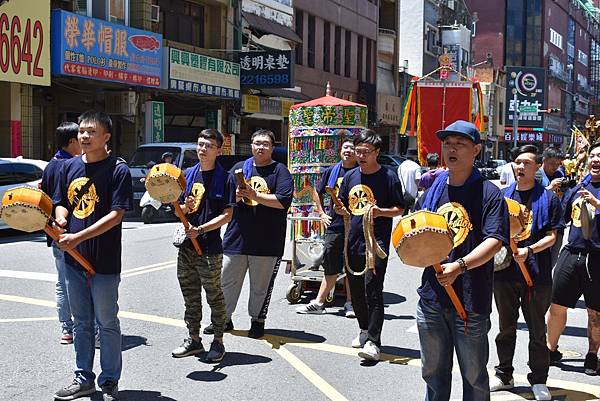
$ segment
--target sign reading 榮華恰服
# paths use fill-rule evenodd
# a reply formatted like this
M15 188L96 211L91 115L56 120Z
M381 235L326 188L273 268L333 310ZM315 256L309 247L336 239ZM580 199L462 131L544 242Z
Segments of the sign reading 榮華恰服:
M60 10L52 10L52 73L56 75L67 75L116 82L126 83L132 85L155 87L161 87L162 61L162 35L125 26Z

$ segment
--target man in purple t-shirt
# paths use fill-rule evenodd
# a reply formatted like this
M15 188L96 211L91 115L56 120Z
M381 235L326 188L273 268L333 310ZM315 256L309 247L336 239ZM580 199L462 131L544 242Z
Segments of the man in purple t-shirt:
M420 181L419 186L420 189L425 190L429 188L433 183L435 179L444 169L439 167L439 155L436 153L428 153L427 156L427 165L430 170L423 174Z

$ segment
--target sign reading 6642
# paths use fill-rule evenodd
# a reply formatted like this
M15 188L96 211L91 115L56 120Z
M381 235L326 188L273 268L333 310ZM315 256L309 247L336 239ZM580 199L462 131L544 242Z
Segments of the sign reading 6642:
M5 81L50 86L50 2L46 0L29 0L25 2L21 1L10 0L0 6L0 81Z

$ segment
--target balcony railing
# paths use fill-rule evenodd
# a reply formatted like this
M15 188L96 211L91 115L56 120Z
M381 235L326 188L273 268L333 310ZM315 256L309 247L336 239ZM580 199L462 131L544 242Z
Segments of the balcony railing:
M396 33L394 30L379 28L378 43L378 52L383 54L394 55L394 50L396 43Z

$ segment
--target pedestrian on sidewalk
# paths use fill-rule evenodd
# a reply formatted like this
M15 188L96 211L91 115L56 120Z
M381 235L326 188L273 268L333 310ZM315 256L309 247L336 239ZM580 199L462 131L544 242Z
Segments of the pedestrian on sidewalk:
M96 270L96 274L90 275L66 252L65 259L66 285L74 321L75 377L72 383L54 394L57 400L70 400L96 392L94 368L94 326L97 321L100 337L100 360L101 372L98 378L104 401L118 400L118 385L122 369L121 332L118 316L118 297L121 268L121 251L122 219L125 212L133 208L132 179L127 165L108 154L105 146L112 136L112 122L109 116L103 112L91 110L84 113L79 117L79 128L78 139L84 154L64 162L59 181L53 200L55 204L56 227L62 231L58 244L62 251L77 249Z
M202 288L206 293L206 298L210 307L214 338L205 361L212 363L221 361L225 354L223 335L227 319L224 296L221 286L221 273L223 265L223 251L220 228L231 221L235 204L235 183L231 174L226 171L216 160L222 151L223 135L215 129L210 128L201 131L198 135L196 151L199 161L196 165L186 171L186 188L180 199L184 204L180 207L188 216L190 226L186 233L187 239L179 246L177 262L177 275L185 306L184 318L189 334L180 347L172 351L172 356L178 358L200 354L205 351L199 336L202 317ZM198 255L191 241L193 237L197 239L202 250L202 255Z

